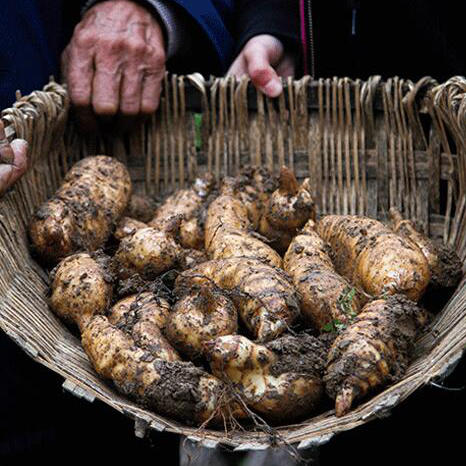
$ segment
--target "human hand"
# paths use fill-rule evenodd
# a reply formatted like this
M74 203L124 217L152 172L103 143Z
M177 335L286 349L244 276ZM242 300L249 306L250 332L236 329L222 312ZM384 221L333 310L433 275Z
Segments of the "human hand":
M74 106L78 122L83 130L92 131L97 129L97 116L107 119L118 115L119 126L125 128L138 116L152 114L158 108L162 82L165 72L165 47L162 29L158 22L148 10L132 1L126 0L114 0L99 3L87 11L82 20L76 27L71 40L62 56L62 65L63 75L67 83L71 102Z
M22 139L16 139L9 143L6 136L3 123L0 119L0 197L5 193L7 189L13 185L27 170L27 142Z
M256 87L270 97L276 97L282 92L283 88L280 77L288 77L294 75L294 61L293 57L285 52L283 44L276 37L265 34L252 37L245 45L240 53L232 64L228 72L229 75L233 75L238 78L244 75L248 75Z

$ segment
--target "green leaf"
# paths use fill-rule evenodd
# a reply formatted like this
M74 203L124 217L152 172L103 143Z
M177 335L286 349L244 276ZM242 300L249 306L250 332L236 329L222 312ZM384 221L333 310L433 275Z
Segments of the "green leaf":
M356 290L353 286L349 292L348 292L347 296L347 300L351 302L353 299L355 295L356 291Z
M195 139L195 144L196 150L200 150L202 145L202 141L201 132L203 115L200 113L195 113L194 116Z
M336 331L340 332L346 329L346 325L342 322L337 319L335 319L333 323L334 327L335 327Z
M333 322L329 322L323 326L322 330L326 332L334 332L335 330L333 324Z

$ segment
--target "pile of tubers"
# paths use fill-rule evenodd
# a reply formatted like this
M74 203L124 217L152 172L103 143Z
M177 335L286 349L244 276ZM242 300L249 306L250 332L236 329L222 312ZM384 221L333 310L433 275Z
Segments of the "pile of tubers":
M55 314L78 329L82 344L96 372L112 382L119 391L148 409L191 425L247 422L257 416L274 426L301 421L327 409L329 400L333 400L336 416L346 415L357 401L400 379L408 366L416 337L425 330L430 315L418 303L428 287L452 290L461 278L462 263L453 251L426 238L394 208L390 212L390 225L364 216L338 215L319 216L312 198L309 178L300 184L291 170L284 166L277 177L263 168L246 167L237 177L225 177L218 183L209 174L160 202L133 193L129 173L123 164L108 156L92 156L82 160L72 167L54 196L37 210L29 226L31 249L40 262L51 268L50 307Z

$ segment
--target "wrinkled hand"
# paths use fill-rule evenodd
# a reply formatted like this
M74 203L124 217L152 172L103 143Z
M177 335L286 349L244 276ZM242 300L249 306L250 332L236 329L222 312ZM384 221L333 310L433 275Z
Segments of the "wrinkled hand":
M280 77L284 77L294 76L294 61L291 55L286 54L282 42L273 36L265 34L252 37L245 45L242 50L229 69L228 74L233 75L239 78L244 75L248 75L255 86L269 97L276 97L282 92L283 88Z
M119 114L118 121L125 126L137 116L151 114L157 109L160 97L162 80L165 72L165 47L162 29L151 13L143 7L131 1L125 0L115 0L99 3L90 9L76 27L71 40L62 57L62 71L68 86L71 102L75 107L76 115L82 128L89 131L96 129L96 116L111 117Z
M16 139L9 143L6 137L3 123L0 119L0 197L5 193L7 189L13 185L26 171L27 167L27 141L20 139Z

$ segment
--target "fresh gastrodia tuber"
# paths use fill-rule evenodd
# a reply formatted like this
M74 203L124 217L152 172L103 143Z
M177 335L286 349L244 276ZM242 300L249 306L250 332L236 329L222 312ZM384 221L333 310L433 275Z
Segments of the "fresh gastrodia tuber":
M377 296L400 293L417 302L424 292L430 280L430 274L427 262L422 252L418 246L398 235L378 221L367 217L346 215L329 215L322 218L317 225L317 232L321 238L328 242L333 251L334 264L336 271L344 276L370 295Z
M232 258L220 260L212 260L198 265L180 274L175 282L178 289L189 289L195 284L202 286L214 285L224 290L230 291L229 295L235 304L242 320L253 335L258 341L268 341L275 338L289 328L299 314L299 303L294 289L290 279L283 270L270 266L256 259L242 258Z
M238 318L236 309L232 301L217 287L206 286L202 287L193 286L189 291L176 302L168 318L164 331L171 344L182 353L187 355L192 359L203 354L205 342L224 335L229 335L237 333L238 327Z
M109 258L102 255L90 255L86 253L80 253L68 257L62 260L52 272L50 306L53 312L69 323L74 322L82 330L94 315L105 313L110 305L113 292L112 277L108 265Z
M153 292L143 292L138 294L127 297L117 302L109 311L107 316L110 323L131 336L137 346L143 349L157 358L161 358L168 361L176 361L181 359L162 333L170 314L170 305L165 299L157 297Z
M222 381L188 362L164 359L168 353L163 350L158 353L138 346L131 336L123 330L111 324L105 316L94 316L84 330L82 336L82 344L97 373L103 377L112 380L119 391L143 406L156 412L190 424L199 425L210 421L215 423L231 417L242 417L242 411L231 399L228 388Z
M231 188L231 184L227 178L222 187L221 194L210 205L208 209L205 227L205 248L211 259L225 259L235 257L246 257L258 259L268 264L280 267L282 262L280 255L261 240L252 234L252 225L249 219L248 210L244 203L236 196Z
M286 251L292 239L296 234L298 229L302 227L310 219L315 220L316 215L314 202L310 193L309 179L304 180L300 186L293 172L288 167L282 167L279 178L279 188L271 194L265 205L264 212L261 218L258 232L268 239L272 247L282 254Z
M335 409L337 417L347 413L355 400L361 398L371 391L397 381L404 375L409 361L411 349L418 334L427 321L427 314L413 302L401 295L394 295L387 298L373 301L366 305L352 323L338 335L333 343L329 352L324 380L327 392L331 398L335 399Z
M183 247L188 248L201 249L204 245L204 232L200 214L206 207L211 194L213 192L215 184L213 176L208 175L196 179L190 188L182 189L177 191L173 194L165 199L156 211L155 215L149 223L149 226L161 230L166 230L166 225L170 223L173 217L178 216L182 217L179 232L180 243Z
M101 155L84 158L73 166L66 175L62 184L51 199L44 203L35 213L29 225L29 234L34 250L45 263L55 264L61 259L71 254L83 251L94 251L101 247L108 238L117 222L125 210L130 199L132 186L128 170L122 163L111 157Z
M457 286L461 279L462 275L462 262L452 247L430 239L417 230L411 220L403 219L399 211L392 207L389 212L394 231L400 235L416 244L422 251L428 262L431 275L430 285L434 288L452 288Z
M300 299L301 311L304 318L309 322L320 332L333 325L347 325L358 313L365 300L363 294L353 287L349 281L336 272L331 259L331 249L319 236L315 230L315 223L310 219L304 227L292 241L284 257L284 269L291 277Z
M284 423L301 419L316 411L323 393L322 373L324 366L324 346L316 338L308 335L296 336L283 336L265 345L255 344L242 335L220 337L205 344L213 374L225 381L231 383L247 406L261 415L268 421Z

